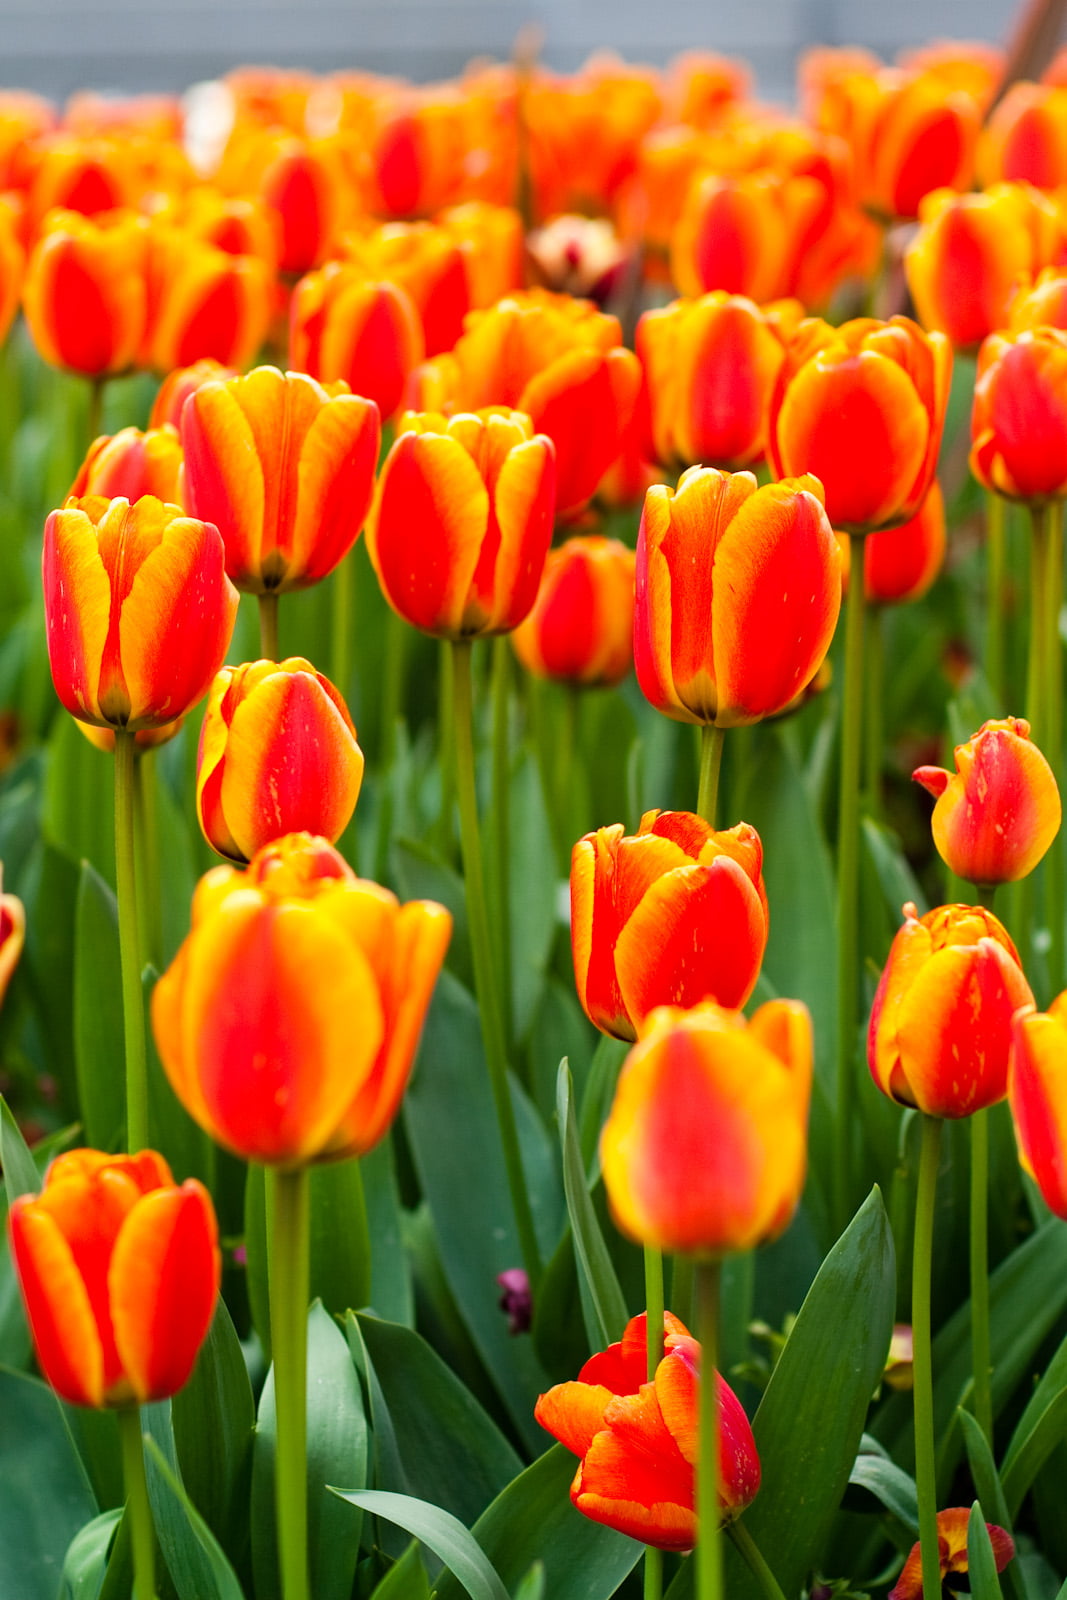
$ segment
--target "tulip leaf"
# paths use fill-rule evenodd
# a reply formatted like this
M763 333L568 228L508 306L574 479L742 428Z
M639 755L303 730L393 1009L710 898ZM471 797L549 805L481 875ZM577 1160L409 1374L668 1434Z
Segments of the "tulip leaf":
M456 1518L436 1505L408 1496L382 1491L353 1492L334 1489L333 1493L341 1500L395 1523L423 1542L458 1578L470 1600L510 1600L507 1590L470 1531Z
M125 1059L117 905L113 892L90 862L82 862L75 916L74 1007L74 1047L80 1106L88 1145L111 1151L121 1145L125 1122L125 1100L122 1064ZM90 752L106 762L106 758L87 745Z
M968 1525L967 1547L969 1588L974 1600L1001 1600L1002 1592L997 1573L995 1559L982 1507L976 1500L971 1507Z
M375 1587L370 1600L430 1600L430 1585L422 1560L419 1541L414 1540Z
M19 1600L54 1600L65 1554L76 1533L97 1515L98 1507L58 1399L43 1382L22 1374L0 1369L0 1542L0 1595Z
M628 1319L627 1307L606 1245L600 1230L589 1193L574 1111L573 1086L568 1062L565 1058L560 1062L557 1079L557 1119L562 1146L564 1186L578 1268L586 1287L595 1325L587 1329L591 1350L599 1350L620 1339Z
M543 1562L537 1561L532 1566L525 1577L514 1591L514 1600L544 1600L545 1592L545 1575Z
M453 867L446 862L424 841L405 838L394 839L391 856L395 871L397 891L404 900L420 898L430 899L444 905L453 916L453 928L446 959L447 969L468 987L473 987L473 972L467 923L466 899L463 880Z
M187 1495L175 1467L153 1434L145 1437L145 1464L154 1523L162 1554L180 1600L244 1600L239 1580L210 1529Z
M870 817L864 817L862 823L864 843L876 872L893 929L898 926L902 906L909 901L915 904L921 916L928 908L927 900L902 850L899 838L893 831Z
M357 1486L366 1482L368 1434L360 1383L344 1336L318 1300L309 1310L307 1367L308 1531L312 1592L318 1600L349 1600L358 1557L360 1529L326 1492L326 1485L341 1481ZM251 1514L253 1567L257 1600L271 1600L279 1595L274 1492L274 1459L276 1424L273 1368L267 1377L260 1400L254 1444Z
M89 862L108 885L113 887L115 879L114 811L114 759L91 744L73 717L64 715L56 720L48 745L42 824L45 836L75 861Z
M914 1480L883 1453L861 1452L857 1457L849 1476L849 1486L864 1491L872 1496L911 1533L918 1537L917 1491ZM853 1497L850 1493L848 1503L851 1508ZM856 1509L867 1509L861 1505Z
M1008 1511L1013 1520L1017 1517L1024 1499L1038 1472L1054 1449L1067 1435L1067 1389L1062 1389L1033 1421L1027 1432L1017 1443L1013 1440L1010 1459L1006 1458L1001 1477Z
M22 1195L39 1193L42 1186L42 1176L26 1143L16 1120L4 1098L0 1095L0 1159L8 1205Z
M235 1566L241 1567L248 1546L248 1492L250 1486L255 1407L243 1353L226 1305L220 1296L212 1323L189 1382L172 1398L171 1415L177 1459L185 1488Z
M70 1544L63 1562L61 1600L97 1600L108 1565L109 1554L118 1527L122 1520L123 1510L119 1508L101 1513L80 1530Z
M544 1563L545 1592L553 1600L609 1600L639 1560L644 1547L623 1534L583 1517L571 1504L568 1491L577 1465L575 1457L557 1444L541 1456L505 1489L473 1526L473 1535L511 1592L524 1580L535 1560ZM435 1588L435 1600L461 1600L462 1590L452 1575L444 1574Z
M370 1297L371 1274L371 1253L360 1161L353 1159L315 1166L310 1171L310 1299L319 1298L328 1312L338 1316L366 1305Z
M519 1040L527 1035L543 985L557 926L557 873L553 870L554 844L537 763L529 749L524 749L511 779L509 833L511 841L508 892L512 943L511 956L511 994L514 1032Z
M370 1267L371 1275L368 1302L375 1314L387 1320L409 1326L414 1324L414 1294L410 1261L403 1245L402 1230L403 1219L397 1180L393 1138L390 1133L360 1161L370 1245Z
M27 933L23 965L41 1037L44 1058L61 1086L64 1114L73 1118L78 1112L73 1022L74 1004L75 912L81 867L61 850L46 841L35 855L38 862L37 887L32 900L25 895L27 907ZM0 849L0 858L6 865L10 858Z
M1008 1504L1016 1515L1022 1498L1033 1479L1033 1473L1021 1466L1021 1458L1032 1454L1031 1437L1041 1431L1044 1417L1058 1406L1067 1387L1067 1337L1059 1346L1034 1390L1018 1422L1002 1461L1001 1476ZM1015 1490L1015 1484L1025 1478L1025 1487Z

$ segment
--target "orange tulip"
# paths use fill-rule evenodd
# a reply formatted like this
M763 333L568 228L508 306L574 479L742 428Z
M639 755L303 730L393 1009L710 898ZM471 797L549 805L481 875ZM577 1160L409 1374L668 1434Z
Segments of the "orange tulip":
M156 223L149 236L148 272L149 298L142 363L162 374L209 357L226 366L245 368L256 355L264 342L273 312L274 275L269 265L254 256L236 256L193 237L188 232Z
M647 311L638 322L635 347L644 367L651 437L656 458L664 463L709 464L734 470L756 463L765 453L770 402L784 358L784 345L803 315L799 302L789 302L763 311L750 299L717 291L694 301L678 300L662 310Z
M42 1193L15 1199L8 1218L12 1252L41 1371L62 1399L81 1406L129 1406L168 1398L187 1382L214 1315L221 1269L214 1210L207 1190L193 1178L177 1187L165 1159L150 1149L134 1155L112 1155L82 1148L60 1155L50 1166Z
M1015 291L1008 303L1007 328L1011 334L1044 326L1067 329L1067 267L1061 264L1047 267L1039 273L1035 281L1031 282L1025 277L1017 281Z
M1022 81L1013 84L993 111L983 135L979 155L980 171L985 184L1006 180L1024 180L1044 190L1056 190L1067 184L1067 89L1061 85L1039 84Z
M20 238L18 212L14 206L0 203L0 345L5 340L21 300L26 262L26 257Z
M533 609L511 636L518 659L534 675L578 686L612 686L621 682L631 669L633 658L634 552L618 541L598 536L575 537L548 553L541 582Z
M100 435L91 445L71 487L70 495L78 498L90 495L111 499L123 496L132 503L148 495L173 505L180 504L179 481L182 465L182 451L176 427L165 425L146 431L129 426L113 436Z
M48 134L34 146L26 176L26 192L31 235L36 235L42 221L51 210L62 210L90 217L117 210L138 208L143 190L142 177L132 150L125 140L109 137L83 138L64 133Z
M22 952L25 941L25 911L22 902L14 895L0 893L0 1007L3 1001ZM0 869L0 887L2 887L2 869Z
M236 371L211 358L202 358L189 366L172 371L163 381L157 393L149 418L149 428L160 428L168 423L178 429L184 403L191 393L203 384L212 381L224 382L239 375Z
M330 395L310 377L263 366L243 377L201 385L190 395L181 413L181 435L185 458L185 499L191 511L216 523L225 542L227 571L239 589L257 594L286 592L320 582L338 565L357 539L371 501L380 440L380 417L374 402L348 393Z
M219 866L202 878L194 896L191 931L152 994L152 1020L160 1057L173 1089L190 1114L217 1142L249 1160L286 1167L365 1153L385 1134L406 1086L425 1013L450 938L451 918L441 905L418 901L403 906L379 885L358 879L326 841L295 834L258 852L245 872Z
M197 764L197 812L204 835L214 850L232 861L246 863L259 849L286 834L304 831L336 840L350 821L361 788L364 761L346 705L338 691L303 658L295 657L276 663L264 661L223 669L215 679L204 715Z
M711 1255L748 1250L781 1234L793 1216L804 1184L813 1047L810 1017L801 1003L781 1000L762 1005L747 1023L743 1015L708 1002L687 1011L665 1006L652 1013L645 1032L624 1063L600 1145L602 1171L612 1213L623 1233L640 1242L669 1251Z
M762 303L787 294L801 243L826 214L827 192L815 177L764 170L723 176L710 175L694 183L671 240L671 268L673 280L684 295L694 297L709 291L722 291Z
M53 681L62 705L81 721L136 730L165 724L184 714L205 695L226 654L236 615L238 595L225 576L223 544L216 528L148 495L136 502L90 496L51 513L45 526L43 572L47 640Z
M956 876L987 888L1026 877L1045 856L1059 830L1062 811L1056 779L1044 755L1030 739L1030 724L1024 719L988 720L968 742L955 748L955 774L933 766L919 767L912 776L937 799L932 818L933 838L939 854Z
M1021 1164L1037 1184L1045 1202L1060 1218L1067 1218L1067 1016L1067 991L1054 998L1047 1013L1021 1010L1014 1020L1008 1080L1008 1093Z
M265 150L258 180L258 196L278 218L280 237L278 267L283 273L302 274L319 265L332 251L343 216L344 178L334 148L326 141L311 141L282 136L274 139Z
M936 478L916 514L907 522L895 528L866 536L863 547L865 596L870 603L880 605L905 603L920 598L929 590L941 571L947 545L946 522L943 494ZM838 537L846 590L850 577L850 540L845 534Z
M517 412L489 409L448 419L436 413L404 414L397 438L382 469L367 533L367 549L389 605L412 625L439 637L454 639L510 631L528 614L535 601L551 536L555 481L553 443L543 435L534 434L529 418Z
M538 1398L534 1416L542 1426L581 1460L569 1493L576 1508L592 1519L660 1549L687 1550L696 1542L694 1471L698 1453L698 1420L701 1349L679 1320L667 1311L664 1316L664 1353L651 1382L646 1382L646 1315L631 1318L621 1340L589 1358L575 1381L559 1384ZM760 1487L760 1463L750 1425L739 1400L716 1371L719 1454L718 1493L723 1520L731 1520L751 1502Z
M755 722L784 710L814 677L830 645L841 603L840 559L817 479L806 477L758 488L752 473L727 474L712 468L691 467L680 478L677 491L656 485L647 492L637 549L634 649L638 682L653 707L678 720L728 727Z
M968 1548L969 1508L949 1508L937 1513L938 1548L941 1580L947 1580L954 1574L967 1574L969 1570ZM921 1543L916 1542L893 1589L886 1600L922 1600L923 1588ZM1001 1572L1014 1557L1015 1547L1012 1537L1002 1528L986 1522L986 1529L990 1539L996 1571ZM949 1584L950 1591L957 1592L957 1585Z
M636 836L625 836L622 823L595 831L574 844L571 867L571 928L576 987L583 1009L599 1030L630 1042L638 1037L654 1007L668 1005L691 1007L708 999L732 1009L743 1007L756 985L768 937L769 915L762 875L762 845L756 830L744 823L719 833L694 813L649 811L641 818Z
M949 343L941 333L926 334L908 318L894 317L887 322L862 317L835 328L817 318L803 322L788 348L771 409L768 453L776 478L811 472L823 482L827 514L835 528L852 533L868 533L908 521L918 510L934 478L947 404L952 357Z
M345 258L369 279L387 281L405 292L419 314L426 354L432 356L451 350L461 335L472 301L465 253L449 229L425 222L385 224L370 235L348 234L344 242Z
M1019 278L1031 275L1060 258L1064 241L1063 227L1055 205L1027 183L1001 184L985 192L962 195L942 188L925 197L920 207L920 229L904 254L906 278L923 326L944 333L958 350L975 349L992 330L1003 327Z
M971 422L970 469L985 488L1011 499L1038 503L1067 496L1067 333L1052 327L1040 327L1015 334L992 334L980 347Z
M49 363L96 379L128 371L137 358L146 322L146 221L130 212L112 212L92 220L73 212L52 212L30 257L23 292L23 305L31 335L40 354Z
M369 280L359 267L332 263L298 281L291 300L290 357L294 367L327 384L342 378L353 392L375 401L384 420L392 419L400 408L409 375L425 355L422 325L417 310L405 290L394 282Z
M210 185L201 185L174 198L153 215L154 223L173 226L182 233L237 257L254 257L274 271L279 255L278 218L261 200L245 196L229 196Z
M960 905L942 906L919 918L914 904L906 904L904 926L896 933L876 994L868 1032L868 1063L876 1084L889 1097L936 1117L962 1118L1005 1098L1012 1017L1017 1009L1034 1001L1020 966L1016 949L1000 921L985 909Z
M484 309L523 287L524 239L521 215L514 207L469 200L441 210L433 219L436 226L445 230L460 248L468 281L471 309Z

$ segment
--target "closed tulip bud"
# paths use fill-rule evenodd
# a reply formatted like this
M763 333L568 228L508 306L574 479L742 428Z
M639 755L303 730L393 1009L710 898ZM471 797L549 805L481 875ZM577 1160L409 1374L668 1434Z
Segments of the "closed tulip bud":
M534 432L529 418L521 413L490 409L475 414L463 413L450 419L436 413L404 414L398 436L383 467L367 532L368 551L389 605L415 627L439 637L455 639L510 631L528 614L535 601L552 530L555 483L552 440Z
M43 571L47 642L54 686L63 706L82 721L134 730L167 724L185 713L205 695L224 658L235 621L238 596L225 574L222 542L217 529L149 496L134 502L90 496L51 513L45 525Z
M645 696L655 708L678 720L727 727L755 722L784 710L815 675L829 647L839 613L841 596L840 560L817 479L805 477L759 488L753 475L693 466L680 477L677 490L655 485L647 493L637 548L634 648L637 677Z
M947 543L946 521L943 494L936 478L916 514L907 522L895 528L867 535L863 543L864 583L866 600L875 605L903 604L920 598L930 589L942 569ZM851 547L846 534L838 537L846 591L850 580Z
M707 1002L685 1012L668 1006L653 1012L643 1035L625 1060L600 1144L601 1166L613 1217L626 1236L664 1250L710 1256L748 1250L779 1235L792 1219L803 1187L806 1165L808 1112L813 1066L811 1017L801 1003L782 1000L763 1004L747 1022L742 1014Z
M130 212L111 212L93 220L72 212L52 212L28 262L22 302L31 335L40 355L49 363L94 379L126 372L136 360L146 325L147 295L145 276L147 222Z
M352 394L330 394L309 376L261 366L244 377L201 385L189 397L180 415L186 503L193 514L211 519L219 529L225 542L227 571L239 589L256 594L284 592L313 585L330 574L356 542L370 504L380 441L380 418L374 402Z
M940 907L919 918L914 904L904 906L905 923L895 936L874 1000L868 1035L868 1061L874 1081L887 1096L936 1117L962 1118L996 1103L1006 1095L1012 1016L1021 1006L1034 1004L1032 994L1019 964L1018 953L1006 930L991 911L957 904Z
M1008 1093L1021 1164L1037 1184L1045 1202L1057 1216L1067 1219L1067 991L1054 998L1047 1013L1021 1010L1014 1020L1008 1083Z
M968 1550L969 1544L970 1508L956 1507L937 1512L936 1520L939 1567L939 1584L943 1586L942 1592L960 1593L964 1586L953 1581L953 1575L966 1576L970 1571ZM923 1600L922 1544L916 1541L887 1600ZM1006 1530L996 1525L985 1523L996 1572L1002 1572L1015 1555L1015 1541Z
M390 282L402 290L416 310L421 326L426 354L432 356L451 350L463 331L465 319L471 308L471 290L464 252L449 230L426 222L394 223L383 226L370 235L352 234L345 239L345 256L368 279Z
M148 314L142 356L143 364L161 374L210 358L228 367L244 368L254 359L266 338L273 310L274 276L271 267L253 255L236 256L172 227L157 226L150 237Z
M712 464L733 470L755 464L765 453L770 402L784 358L784 344L804 314L798 301L762 311L752 300L718 291L693 301L676 301L666 308L645 313L638 323L635 344L644 369L653 453L662 463Z
M986 184L1002 180L1024 180L1044 190L1056 190L1067 184L1067 89L1062 84L1036 83L1021 81L1011 85L993 111L983 135L979 153L980 171Z
M124 497L132 503L148 495L172 505L180 504L179 483L182 466L182 451L177 429L169 424L144 431L131 426L112 436L101 435L92 443L69 491L72 497L99 496L109 499Z
M757 831L744 822L719 833L694 813L649 811L642 817L636 836L625 836L622 823L588 834L573 847L571 871L571 928L576 987L582 1007L598 1029L626 1041L637 1038L654 1007L671 1005L690 1007L710 998L731 1009L743 1007L756 985L767 941L770 920L762 877L762 845Z
M0 1007L3 1001L22 952L25 941L25 912L22 902L14 895L0 893ZM2 887L2 868L0 868L0 887Z
M931 821L935 846L952 873L981 887L991 887L1027 876L1045 856L1059 829L1062 811L1057 782L1044 755L1030 739L1030 724L1024 719L988 720L968 742L955 748L955 774L932 766L919 767L912 777L937 798Z
M569 1493L576 1508L591 1519L660 1549L688 1550L696 1543L695 1468L697 1464L701 1348L677 1317L664 1314L664 1354L651 1381L646 1381L646 1315L631 1318L621 1340L589 1358L575 1381L559 1384L539 1397L535 1410L536 1421L581 1460ZM718 1494L723 1521L729 1521L747 1506L759 1491L761 1468L752 1431L740 1402L721 1376L715 1372L719 1449Z
M386 1133L406 1086L423 1021L450 937L451 917L441 905L417 901L402 906L388 890L356 877L326 841L295 834L258 852L245 872L219 866L202 879L194 897L191 931L152 994L152 1022L160 1057L174 1091L194 1120L218 1143L249 1160L288 1168L365 1153Z
M221 1269L214 1210L207 1190L193 1178L177 1186L164 1159L151 1149L130 1156L80 1148L61 1155L50 1165L42 1192L15 1199L9 1214L9 1238L39 1364L47 1381L63 1399L76 1405L124 1407L169 1398L187 1382L214 1315Z
M305 831L336 841L352 817L362 781L364 761L345 702L331 683L302 658L296 657L277 663L264 661L223 669L215 679L204 714L197 764L197 812L206 840L216 852L235 862L246 863L259 849L286 834Z
M174 370L161 383L150 413L149 425L153 430L170 423L175 429L179 427L182 409L189 396L204 383L215 381L224 382L239 375L236 370L210 358L204 358L187 367Z
M1009 334L992 333L979 352L971 422L970 468L984 487L1007 498L1038 504L1067 494L1067 333L1050 326Z
M358 267L334 263L302 278L295 287L291 302L290 357L294 366L326 384L342 378L354 392L375 401L384 420L394 417L401 405L408 376L425 355L421 321L410 298L402 287L387 281L369 281Z
M951 348L942 333L926 334L908 318L894 317L887 322L862 317L835 328L817 318L803 322L787 349L771 410L768 454L776 478L813 472L823 483L827 513L834 527L856 535L906 523L918 510L934 478L945 418L951 370Z
M624 680L633 663L634 553L619 541L598 536L575 537L549 552L533 609L512 635L513 648L523 665L534 675L577 686L612 686Z

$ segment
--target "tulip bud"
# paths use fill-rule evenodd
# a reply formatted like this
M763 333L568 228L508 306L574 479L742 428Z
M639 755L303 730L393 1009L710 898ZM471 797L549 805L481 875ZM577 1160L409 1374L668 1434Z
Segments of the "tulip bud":
M1056 190L1067 184L1067 89L1061 84L1018 81L1009 87L993 111L984 132L980 152L980 168L984 183L989 184L1001 180L1025 180L1043 190Z
M342 378L354 392L375 401L384 420L391 419L400 408L409 374L424 357L423 331L415 308L405 290L392 282L369 280L358 267L333 263L299 280L291 300L290 354L293 366L325 384Z
M968 742L954 749L956 774L931 766L917 768L912 777L937 798L932 818L933 841L945 864L959 877L986 888L1027 876L1045 855L1059 830L1062 812L1058 788L1052 770L1038 747L1030 741L1030 724L1022 719L988 720Z
M866 600L875 605L902 604L921 598L936 580L942 568L947 542L944 498L936 478L915 515L900 526L868 535L863 542L864 586ZM846 591L850 577L851 543L847 535L840 535L839 540Z
M186 367L174 370L164 379L157 393L149 418L149 429L157 429L169 423L177 429L180 423L181 412L188 397L203 384L212 381L224 382L239 375L235 369L226 367L212 358L203 358Z
M141 362L161 374L209 358L229 367L244 368L258 354L268 331L273 310L274 276L271 266L251 255L233 255L178 229L156 224L149 237L149 304Z
M998 918L982 908L954 905L939 907L919 919L914 904L904 906L905 925L896 934L876 993L868 1033L868 1061L872 1076L882 1092L933 1117L962 1118L1005 1098L1012 1017L1021 1006L1033 1006L1032 994L1021 969L1016 948Z
M978 359L971 424L970 468L984 488L1014 500L1037 503L1067 496L1067 333L1050 326L1008 334L993 333L982 345Z
M1046 1014L1022 1009L1014 1019L1008 1082L1008 1093L1021 1164L1036 1183L1045 1202L1055 1214L1067 1220L1067 990L1053 1000Z
M336 841L352 817L362 780L364 761L344 700L331 683L302 658L294 657L278 663L263 661L222 670L215 679L204 716L197 763L197 812L206 840L216 852L235 862L246 863L259 849L286 834L305 831Z
M187 1382L214 1315L221 1270L215 1214L208 1191L194 1178L177 1187L165 1160L154 1151L114 1156L81 1148L59 1156L49 1168L42 1193L16 1198L9 1214L9 1239L38 1359L45 1378L63 1399L81 1406L128 1406L168 1398Z
M613 686L625 679L633 660L634 552L620 542L597 536L576 537L549 551L534 608L512 635L513 648L522 664L534 675L578 686Z
M111 212L93 220L72 212L59 211L51 213L27 265L23 305L30 332L38 351L47 362L94 379L128 371L137 358L146 323L146 220L129 212Z
M795 1001L772 1001L759 1008L747 1023L743 1015L707 1002L686 1012L665 1006L652 1013L642 1037L625 1060L600 1145L602 1172L613 1216L622 1231L636 1241L668 1251L712 1255L747 1250L780 1234L792 1219L803 1187L806 1165L808 1109L813 1067L812 1025L806 1008Z
M144 431L131 426L112 436L101 435L91 445L70 489L71 497L100 496L106 499L125 498L132 504L148 494L170 505L179 505L179 483L182 465L182 450L176 427L165 425Z

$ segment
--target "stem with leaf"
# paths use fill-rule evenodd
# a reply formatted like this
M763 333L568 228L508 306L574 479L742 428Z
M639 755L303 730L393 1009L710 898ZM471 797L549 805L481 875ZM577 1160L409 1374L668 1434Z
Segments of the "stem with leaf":
M126 1405L117 1412L126 1500L126 1517L129 1525L133 1575L132 1600L155 1600L155 1534L147 1487L142 1430L139 1407Z

